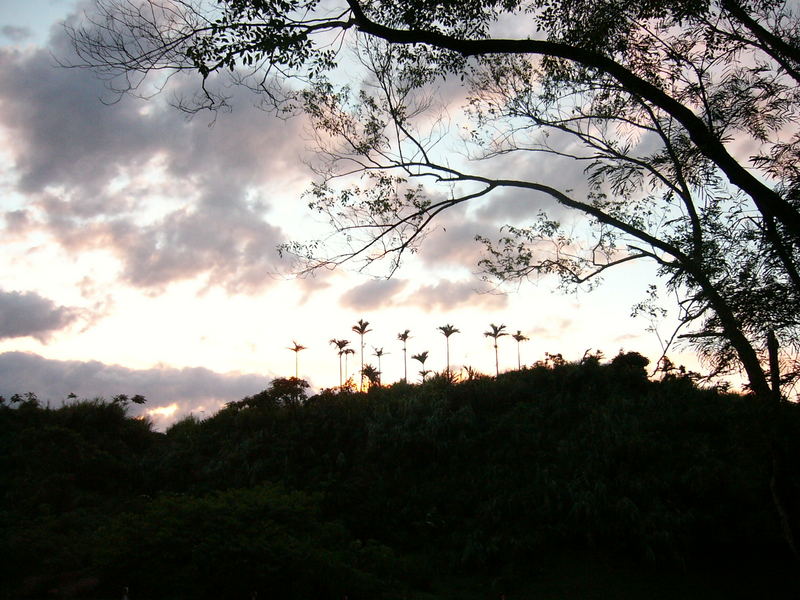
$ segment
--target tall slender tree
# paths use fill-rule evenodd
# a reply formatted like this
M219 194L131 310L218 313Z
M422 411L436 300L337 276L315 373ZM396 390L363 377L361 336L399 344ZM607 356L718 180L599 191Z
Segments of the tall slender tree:
M344 356L345 360L345 381L349 380L348 361L348 356L356 353L352 348L345 348L341 351Z
M449 337L454 334L461 331L450 324L445 325L437 327L445 337L446 341L446 368L445 372L448 378L450 377L450 362L449 341Z
M359 389L363 389L364 377L363 371L364 367L364 335L372 330L369 327L369 322L360 318L356 325L353 326L351 330L360 335L360 365L361 379Z
M343 384L342 365L342 357L344 353L344 349L351 343L347 340L343 339L336 339L334 338L329 341L329 343L336 346L338 350L339 370L339 384L340 388Z
M503 330L507 327L503 324L499 325L491 324L490 325L491 330L483 333L487 337L492 337L494 341L493 344L494 345L496 369L496 376L499 376L499 369L498 346L498 338L509 334Z
M420 362L422 367L420 374L424 383L425 378L429 371L425 369L425 363L428 357L428 350L415 355L412 355L412 359Z
M385 353L383 347L379 348L373 347L373 354L377 357L378 363L377 371L378 381L379 386L381 382L382 368L382 357Z
M407 329L397 335L398 340L403 341L404 370L404 382L408 383L407 382L407 342L410 337L410 331L411 330Z
M299 379L299 352L307 348L299 344L293 340L293 346L288 348L295 353L295 379Z
M517 330L516 334L512 334L513 339L515 339L517 343L518 370L522 369L521 368L520 347L520 342L529 340L528 337L521 333L521 330Z

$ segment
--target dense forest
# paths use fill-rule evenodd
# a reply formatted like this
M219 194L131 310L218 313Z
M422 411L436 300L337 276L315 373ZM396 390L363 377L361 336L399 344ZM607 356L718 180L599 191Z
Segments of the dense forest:
M798 571L781 520L797 518L800 483L800 405L770 404L751 396L698 388L690 377L677 372L649 381L642 356L630 352L605 363L591 356L578 363L552 362L491 377L476 375L458 383L438 375L419 385L401 383L360 392L333 388L307 398L307 383L297 379L276 379L262 393L231 403L209 419L186 418L160 434L146 420L129 417L124 395L111 401L73 399L58 408L47 408L30 395L0 405L1 562L4 598L78 597L143 600L195 598L357 599L532 598L798 598Z

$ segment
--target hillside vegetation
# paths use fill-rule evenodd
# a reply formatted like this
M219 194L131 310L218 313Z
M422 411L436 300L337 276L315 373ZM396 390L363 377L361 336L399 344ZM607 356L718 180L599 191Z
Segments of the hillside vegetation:
M641 356L631 353L601 365L597 359L534 368L455 383L436 377L421 385L397 384L364 392L329 390L306 399L304 381L276 380L262 393L234 402L207 420L188 418L159 434L146 421L127 417L124 402L76 401L57 409L43 408L33 397L0 408L0 468L3 592L7 598L69 596L120 598L125 587L133 600L199 598L350 598L632 598L797 598L800 585L772 492L776 490L791 519L800 514L800 407L766 405L752 397L699 389L685 376L648 381Z

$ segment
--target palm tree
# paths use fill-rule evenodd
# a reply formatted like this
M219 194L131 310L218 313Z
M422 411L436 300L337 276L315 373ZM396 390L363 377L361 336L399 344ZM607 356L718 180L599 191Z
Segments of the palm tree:
M520 342L529 340L529 338L523 334L518 329L517 332L511 336L515 339L517 343L518 365L518 370L522 369L521 368L520 353Z
M351 343L347 340L334 338L329 341L329 343L336 346L338 350L339 366L339 384L340 388L343 384L342 369L342 357L344 353L344 349Z
M404 366L404 382L407 382L407 341L410 336L410 330L406 329L406 330L402 332L397 335L398 340L403 341Z
M352 331L360 335L360 344L361 352L360 356L361 360L361 384L359 389L363 388L364 374L363 376L364 360L364 335L371 331L368 327L370 323L361 319L352 327Z
M347 359L348 355L356 354L355 353L355 351L351 348L346 348L341 351L345 358L345 380L349 380L348 373Z
M498 338L509 334L504 331L506 326L502 324L498 326L494 324L490 324L491 330L483 333L487 337L492 337L494 340L494 346L496 362L496 376L499 376L499 370L498 347Z
M382 357L385 353L383 348L377 348L373 347L373 354L377 357L378 361L378 366L377 370L378 378L378 385L380 385L380 378L382 371L381 361Z
M293 347L287 348L295 352L295 359L296 365L295 379L299 379L299 352L307 348L299 344L293 340Z
M380 387L380 371L370 364L366 364L362 371L362 376L366 377L369 382L370 386L375 386Z
M428 351L424 351L416 355L412 355L412 359L420 362L422 366L422 370L420 372L423 382L425 381L425 377L430 372L424 368L426 361L428 357Z
M437 327L446 338L446 374L449 379L450 373L450 367L449 344L449 338L452 334L461 332L460 330L449 324L445 324L447 325Z

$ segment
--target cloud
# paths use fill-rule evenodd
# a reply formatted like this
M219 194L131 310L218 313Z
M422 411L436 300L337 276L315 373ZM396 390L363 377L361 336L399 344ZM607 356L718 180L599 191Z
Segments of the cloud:
M43 297L33 292L8 292L0 290L0 339L31 336L42 342L46 341L51 334L65 328L74 323L81 313L79 309L56 305L52 300Z
M424 241L419 256L423 264L430 266L460 266L471 270L475 270L481 257L482 246L475 240L475 236L479 234L486 235L497 232L497 227L488 223L484 224L474 220L466 219L462 215L454 213L452 216L448 215L436 224Z
M386 307L394 304L394 299L406 286L407 282L403 280L393 279L381 279L368 281L351 289L340 297L340 304L344 307L356 310L372 310Z
M421 286L407 296L402 303L414 305L424 308L429 312L450 310L466 306L473 307L479 307L489 310L505 308L509 302L507 296L485 292L479 289L475 281L455 281L443 280L436 284Z
M529 335L536 338L558 338L567 336L574 323L573 319L567 318L552 317L547 320L547 324L534 327L529 330Z
M121 262L120 274L125 283L157 292L174 281L203 277L207 285L223 287L230 292L254 293L268 286L280 265L275 247L287 238L283 224L271 209L278 204L263 191L264 186L282 189L300 182L306 171L300 159L304 146L300 119L287 122L270 118L252 105L244 90L233 90L234 111L220 115L216 125L209 128L209 118L182 119L180 113L161 98L148 102L126 97L109 107L97 100L107 94L102 83L87 70L56 68L48 52L41 50L24 50L0 49L0 125L15 142L8 150L15 164L16 191L28 199L26 208L5 214L6 228L20 232L46 232L73 255L99 248L107 249ZM190 83L178 82L171 91L178 93Z
M268 386L267 378L259 374L219 373L203 368L187 368L179 369L166 367L138 370L92 361L65 361L48 359L32 353L8 352L0 354L0 394L7 398L15 393L33 392L43 402L59 405L72 392L80 398L111 398L119 394L141 394L147 398L146 405L131 408L134 415L150 414L157 426L163 427L193 412L205 411L206 417L215 412L225 403L259 392Z
M33 34L30 28L10 25L5 25L0 28L0 36L4 37L13 42L18 43L30 38Z
M81 227L76 224L60 227L60 239L64 245L74 250L105 249L115 254L122 264L121 278L127 283L136 287L159 291L172 282L203 277L207 286L221 286L231 293L251 293L262 289L272 281L279 264L275 252L275 246L284 239L282 230L261 219L259 206L250 202L232 200L224 206L204 201L170 213L154 223L139 226L127 219L104 221Z

